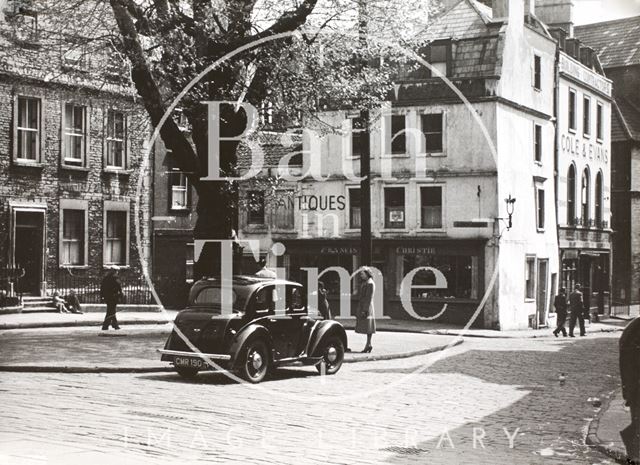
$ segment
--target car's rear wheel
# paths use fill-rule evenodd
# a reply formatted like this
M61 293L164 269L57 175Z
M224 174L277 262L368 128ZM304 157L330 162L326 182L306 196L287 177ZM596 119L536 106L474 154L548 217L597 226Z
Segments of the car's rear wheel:
M267 344L263 341L258 339L249 343L244 350L244 354L238 367L237 371L240 377L251 383L259 383L267 376L270 364L269 352Z
M344 347L343 343L339 337L334 336L327 339L323 345L321 351L323 360L315 366L320 374L323 374L322 366L324 361L325 368L324 369L324 374L332 375L338 372L342 365L344 360Z
M199 370L197 368L187 367L176 367L177 372L181 377L189 379L193 378L197 376Z

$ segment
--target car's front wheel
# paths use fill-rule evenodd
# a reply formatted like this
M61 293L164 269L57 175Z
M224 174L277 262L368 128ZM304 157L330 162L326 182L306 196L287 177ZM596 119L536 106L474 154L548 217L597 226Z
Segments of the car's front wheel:
M197 375L199 370L197 368L185 367L176 367L177 372L181 377L189 379L193 378Z
M259 383L266 377L268 372L270 363L268 346L263 340L256 340L249 343L244 350L244 355L242 358L237 370L240 377L251 383Z
M321 350L323 360L315 366L319 373L323 375L323 370L322 366L324 363L324 374L332 375L338 372L342 365L344 360L344 346L340 338L334 336L327 339L323 345Z

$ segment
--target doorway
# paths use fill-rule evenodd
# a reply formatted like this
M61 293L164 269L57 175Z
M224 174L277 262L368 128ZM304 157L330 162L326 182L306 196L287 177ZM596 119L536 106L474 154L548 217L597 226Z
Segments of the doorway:
M14 254L13 261L16 266L24 269L24 274L19 280L17 284L17 292L24 293L40 294L44 273L44 224L45 214L44 210L14 210L14 229L13 233L14 241Z
M537 282L538 283L537 290L537 299L536 297L537 306L536 310L537 314L537 326L538 328L546 325L547 315L547 305L548 283L548 259L538 259Z

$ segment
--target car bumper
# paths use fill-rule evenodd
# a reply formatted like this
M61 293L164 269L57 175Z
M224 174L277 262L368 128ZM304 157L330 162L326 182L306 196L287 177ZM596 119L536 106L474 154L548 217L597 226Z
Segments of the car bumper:
M159 349L159 351L162 355L162 360L167 361L173 361L174 357L185 357L200 358L204 360L225 361L231 361L231 355L221 354L215 354L194 352L180 351L164 349Z

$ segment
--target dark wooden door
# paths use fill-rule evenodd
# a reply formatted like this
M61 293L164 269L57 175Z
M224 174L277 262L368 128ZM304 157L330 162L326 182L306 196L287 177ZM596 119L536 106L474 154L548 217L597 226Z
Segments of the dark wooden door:
M42 269L44 256L43 243L43 226L44 214L39 212L16 212L15 237L15 253L14 257L15 265L24 269L24 275L19 281L17 287L17 291L23 293L39 293L42 276Z

